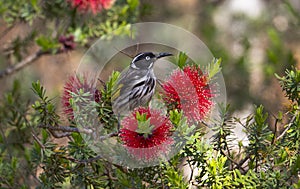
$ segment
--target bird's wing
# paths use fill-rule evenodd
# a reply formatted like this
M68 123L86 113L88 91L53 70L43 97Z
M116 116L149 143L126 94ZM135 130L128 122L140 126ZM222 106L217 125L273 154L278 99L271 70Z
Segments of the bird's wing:
M117 82L113 88L111 100L114 101L121 95L119 94L123 94L124 93L124 89L127 88L128 83L132 80L131 75L129 69L128 70L122 73L119 78Z

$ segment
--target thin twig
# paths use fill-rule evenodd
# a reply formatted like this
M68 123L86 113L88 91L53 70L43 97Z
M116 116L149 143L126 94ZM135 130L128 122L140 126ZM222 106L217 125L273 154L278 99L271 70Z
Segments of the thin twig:
M105 166L105 168L107 172L107 174L106 175L108 176L108 180L109 178L112 182L113 181L119 180L115 177L113 177L112 172L111 174L112 169L111 165L107 165L109 166Z
M60 126L42 125L37 126L40 128L48 129L53 136L53 137L57 138L61 138L70 136L72 132L73 133L78 133L93 134L95 131L91 129L80 128L67 126ZM103 136L99 136L97 139L97 141L102 141L108 138L119 136L117 135L120 133L116 132L115 133L111 133ZM55 131L60 131L63 133L58 133Z
M239 167L243 167L241 166L250 158L250 154L248 154L244 159L239 162L237 166Z
M119 133L111 133L109 134L104 136L100 136L98 139L101 141L105 140L105 139L113 137L118 136Z
M31 132L32 136L34 139L42 149L45 149L45 147L36 135L32 132L32 134Z
M97 160L102 159L104 158L100 155L99 155L97 156L96 156L92 158L85 159L81 159L81 160L70 157L63 157L66 159L76 163L83 164L91 163Z
M79 164L83 164L92 163L96 161L102 159L106 159L104 158L100 155L90 158L86 159L81 159L81 160L70 157L62 157L64 158L71 161ZM120 170L125 173L128 173L128 170L124 167L120 166L122 165L112 164L114 166Z
M190 177L188 183L189 181L189 185L193 179L194 175L194 166L193 168L190 162L191 161L187 161L188 164L191 171Z
M231 162L235 164L238 169L241 169L245 174L246 172L246 171L240 164L236 162L229 156L225 154L225 155Z
M38 59L43 55L49 55L53 54L49 51L44 51L40 49L34 53L30 55L26 58L18 63L14 64L15 65L10 66L3 70L0 70L0 79L4 78L4 77L12 74L20 70L29 65ZM66 52L65 50L61 50L61 49L56 52L56 55L62 53Z
M39 125L38 127L46 129L50 132L53 137L58 138L69 137L72 133L76 132L77 133L82 133L89 134L93 133L93 130L91 129L82 129L74 127L64 126L59 126L43 125ZM62 131L60 132L55 132L57 131Z
M7 27L0 35L0 41L4 36L5 38L5 35L11 31L11 28L12 30L15 25L14 25Z
M274 133L271 144L275 144L276 140L276 138L278 127L278 120L279 122L278 117L277 119L274 115L275 119L274 128L275 128Z
M48 129L54 131L70 132L68 133L72 132L81 133L89 134L93 133L93 130L91 129L87 129L74 127L66 126L58 126L44 125L40 125L37 127Z
M48 53L41 50L38 50L33 54L29 56L23 60L18 63L15 64L6 68L6 69L0 71L0 79L8 75L10 75L18 71L28 65L32 63L44 54L46 54Z
M291 120L287 127L276 139L277 140L278 140L283 137L293 124L294 120L295 122L296 116L298 114L295 114Z
M61 138L68 137L73 133L69 132L65 132L59 133L53 130L49 129L48 129L52 136L56 138Z
M106 87L106 83L102 80L99 78L98 77L98 81L105 87Z

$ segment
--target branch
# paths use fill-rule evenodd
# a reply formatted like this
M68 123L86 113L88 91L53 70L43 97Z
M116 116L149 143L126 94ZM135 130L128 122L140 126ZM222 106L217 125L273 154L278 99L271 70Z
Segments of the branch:
M230 156L225 154L225 155L229 160L230 161L235 164L237 168L241 170L245 173L246 173L246 170L242 167L242 163L240 166L240 163L238 163L231 158Z
M187 161L188 164L191 171L190 177L188 182L191 183L192 179L193 181L194 173L194 169L191 164L190 161Z
M3 37L7 36L5 35L11 31L11 28L12 30L15 25L13 25L9 27L4 30L0 35L0 41Z
M114 178L111 172L112 172L112 166L111 165L108 167L109 166L105 166L105 167L107 174L106 174L109 180L110 179L112 181L114 181L118 180L115 176Z
M100 159L102 159L104 158L100 155L94 157L93 158L83 159L77 159L70 157L62 157L73 162L80 164L84 164L91 163Z
M294 120L295 122L296 116L298 114L295 114L291 120L287 127L276 139L276 141L283 137L293 124Z
M81 164L85 164L92 163L96 161L101 159L104 160L106 159L104 158L100 155L98 155L96 156L91 158L85 159L76 159L72 157L62 157L64 158L71 161L75 163ZM128 169L125 167L121 167L123 166L119 165L112 163L112 165L113 165L117 168L121 170L122 172L127 173L128 173Z
M31 132L32 136L34 139L42 149L45 149L45 147L36 135L32 132L32 134Z
M0 79L8 75L10 75L18 71L28 65L32 63L40 57L45 54L47 54L48 53L41 50L38 50L33 54L29 56L23 60L18 63L15 64L6 68L6 69L0 71Z
M100 136L99 139L101 141L106 139L112 137L118 136L119 133L111 133L109 134L104 136Z
M4 78L4 77L12 74L16 72L29 65L38 59L43 55L52 54L52 52L48 51L43 51L40 49L33 53L35 54L30 55L26 58L18 63L15 64L6 68L6 69L0 71L0 79ZM67 51L60 49L54 54L59 54Z
M245 162L250 158L250 154L247 154L247 155L244 159L239 162L237 166L240 167L242 167Z
M278 128L278 121L280 120L273 115L275 117L275 121L274 126L275 129L271 144L275 144L276 140L276 136Z
M37 126L40 128L48 129L55 138L61 138L65 137L70 136L70 134L74 132L77 133L93 134L95 131L91 129L80 128L67 126L60 126L42 125ZM117 132L115 133L111 133L103 136L99 136L97 139L101 141L102 141L108 138L118 136L119 133ZM58 133L54 131L60 131L63 133Z
M91 129L86 129L82 128L81 130L81 128L66 126L58 126L44 125L40 125L37 127L42 128L48 129L54 131L70 132L82 133L89 134L93 133L93 130Z

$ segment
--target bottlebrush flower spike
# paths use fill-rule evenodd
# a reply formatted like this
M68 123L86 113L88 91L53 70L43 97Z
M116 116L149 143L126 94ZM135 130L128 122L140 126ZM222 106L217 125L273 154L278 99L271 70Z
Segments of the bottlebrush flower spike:
M120 124L124 127L120 131L120 138L124 145L132 155L138 159L149 160L159 157L167 153L170 146L173 142L173 140L170 136L170 129L172 128L172 124L169 119L165 116L161 115L159 111L155 110L151 110L148 108L140 107L135 109L133 113L124 118ZM146 123L148 122L148 132L147 128L141 129L141 124ZM144 116L145 120L141 122L139 119L140 116Z
M83 12L92 11L93 14L97 14L97 13L102 11L102 9L107 9L111 8L114 2L114 0L69 0L74 8L76 8L80 9L78 10Z
M90 100L92 100L98 103L99 102L100 102L101 95L98 89L97 89L92 86L93 82L94 81L88 81L86 77L85 76L81 77L77 75L73 76L70 76L68 80L65 84L62 99L63 110L66 115L71 119L73 119L74 118L72 104L71 106L70 99L72 99L73 98L72 93L76 94L80 94L79 93L81 89L84 93L89 92L92 94Z
M184 70L179 69L175 70L170 76L168 80L162 85L163 91L161 94L164 101L169 109L174 109L183 110L184 115L190 120L195 121L199 121L205 117L209 112L213 103L212 100L213 95L208 83L207 79L207 75L202 72L200 68L195 65L193 66L188 65L182 69Z

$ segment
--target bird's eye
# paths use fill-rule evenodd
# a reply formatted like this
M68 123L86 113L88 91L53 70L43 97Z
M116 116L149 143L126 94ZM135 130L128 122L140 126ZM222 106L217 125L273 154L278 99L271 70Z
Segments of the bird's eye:
M148 56L147 55L145 59L147 60L150 60L150 57Z

